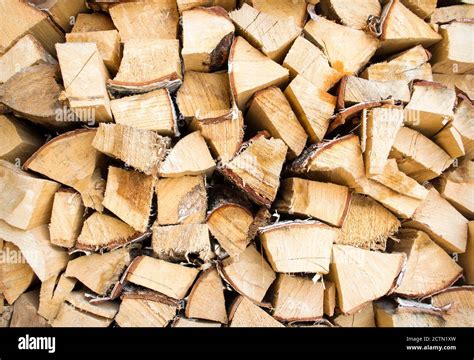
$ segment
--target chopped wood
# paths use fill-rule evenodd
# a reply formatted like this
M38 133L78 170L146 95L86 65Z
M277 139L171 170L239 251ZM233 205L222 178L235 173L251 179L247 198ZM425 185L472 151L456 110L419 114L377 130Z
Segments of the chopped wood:
M341 327L354 327L359 328L372 327L376 326L374 314L373 303L369 301L367 304L362 306L362 307L359 311L352 314L341 314L337 316L333 319L334 324Z
M148 93L125 97L111 101L111 108L116 124L125 125L140 129L156 131L159 134L165 136L173 136L178 135L177 118L174 105L167 89L159 89Z
M162 88L167 88L171 91L176 90L181 84L182 77L179 50L179 41L172 39L146 40L139 40L137 39L128 41L124 44L123 55L119 70L113 80L108 80L107 85L108 89L112 95L125 95L145 93L151 91Z
M283 21L287 21L291 18L291 21L295 22L298 27L303 27L306 21L307 15L307 10L306 12L307 5L305 0L296 0L289 2L286 0L274 0L270 1L262 0L246 0L244 1L254 8L261 12L266 13L281 19Z
M75 278L85 286L99 295L106 295L107 293L119 279L122 273L129 264L131 260L129 250L125 248L121 248L104 254L93 254L85 256L81 256L73 260L69 261L65 274L66 276Z
M235 38L230 51L229 60L229 73L230 87L238 107L242 110L244 110L248 102L254 93L269 86L282 86L288 83L289 77L289 71L263 54L251 45L243 38L239 36Z
M336 305L336 287L335 283L327 281L324 281L324 307L323 305L324 314L330 317L332 317L334 314L335 309Z
M470 160L474 159L474 128L472 125L472 119L474 116L474 106L469 100L465 99L460 99L460 102L455 112L454 117L452 124L459 133L460 133L464 148L465 152L465 158Z
M202 6L219 6L223 8L228 11L233 10L236 6L237 0L177 0L177 4L179 12L181 13L184 11L189 10L195 7Z
M323 15L327 16L330 20L336 20L344 25L357 29L366 29L369 16L379 16L381 12L381 8L380 1L376 0L360 1L351 3L344 0L322 0L320 3Z
M420 230L425 232L429 235L431 239L449 253L463 253L466 247L468 232L468 220L461 215L448 201L441 197L437 190L432 188L424 202L418 207L409 221L403 223L403 226Z
M57 316L51 323L52 327L66 328L89 327L97 327L95 328L107 327L111 324L112 320L89 313L81 310L66 302L64 302L61 306Z
M341 227L344 223L351 201L351 191L347 187L329 183L319 182L296 178L282 179L280 193L281 199L276 202L275 206L277 210L286 213L312 217L320 220L337 227Z
M120 305L120 308L115 320L120 327L164 327L175 317L177 309L176 305L167 304L150 298L139 298L124 296Z
M297 75L293 81L288 86L285 90L285 94L295 113L299 121L307 133L311 142L318 142L323 139L328 129L332 115L333 115L336 103L336 97L322 90L306 79L302 75Z
M329 266L331 255L331 249L333 244L337 239L339 233L338 229L332 227L316 221L294 221L277 223L259 229L259 236L270 264L276 272L295 273L302 272L327 274L329 271Z
M389 301L377 301L374 306L377 327L420 327L424 328L429 327L444 327L446 322L445 321L442 313L429 309L413 306L397 306Z
M31 170L46 176L65 185L72 187L80 193L85 206L101 211L103 210L102 200L105 187L105 182L101 176L100 167L103 161L103 156L92 147L93 140L97 133L97 129L81 129L62 134L58 136L38 149L27 161L23 166L24 169Z
M189 295L185 310L185 316L188 318L194 318L208 320L226 324L228 321L225 304L224 293L224 286L216 268L214 267L202 273L196 282Z
M106 15L102 13L95 12L93 13L80 13L76 16L74 25L71 31L71 33L91 32L96 31L104 31L115 30L115 27L111 18Z
M109 77L109 73L104 63L98 47L96 43L70 42L62 44L57 44L56 48L65 90L64 94L71 109L81 121L93 124L96 122L108 122L112 121L112 115L110 107L110 101L105 84Z
M273 317L278 320L283 322L304 321L316 321L322 318L323 314L324 292L324 287L322 282L314 282L308 278L294 276L286 274L279 274L272 289L272 295Z
M474 83L474 75L470 75L466 74L465 75L453 74L433 74L434 81L441 83L450 89L459 90L465 94L470 98L468 99L474 99Z
M395 294L411 298L424 298L447 288L457 281L462 275L462 268L440 247L433 242L425 232L409 229L404 229L398 236L401 240L395 243L392 250L395 252L402 252L406 253L408 258L406 266L403 271L403 275L395 290Z
M396 159L400 170L420 183L427 181L439 176L447 168L452 164L453 160L444 150L422 134L414 130L407 127L401 127L396 136L389 156Z
M111 302L91 303L86 295L85 291L73 291L66 296L66 301L77 309L81 310L88 313L112 320L118 312L119 308L118 304Z
M152 249L159 259L174 262L190 262L198 259L203 262L209 262L214 256L211 249L208 226L205 224L189 224L185 224L161 226L156 223L153 227Z
M308 21L304 28L305 35L309 40L322 49L328 58L332 67L340 73L347 75L351 75L360 71L364 65L366 65L377 49L378 45L378 40L374 37L364 32L364 31L341 25L316 15L312 19Z
M410 100L410 90L406 81L402 80L386 81L367 80L353 76L347 76L340 82L338 99L345 107L359 103L380 101L388 99L392 99L408 103Z
M326 56L318 47L314 45L308 40L301 36L297 38L288 52L283 62L283 66L289 70L291 78L293 79L299 74L319 88L326 91L335 85L341 78L344 75L332 68L329 64L328 58Z
M200 270L194 268L183 266L147 256L141 256L134 259L127 275L127 280L137 285L143 286L149 289L157 291L174 299L183 299L192 285Z
M468 225L468 237L466 249L465 253L459 255L458 261L459 265L463 268L464 272L464 279L467 284L474 285L474 264L472 261L474 254L474 221L470 221Z
M264 299L265 295L276 277L274 272L263 256L257 250L254 245L250 245L243 252L236 256L227 258L222 262L220 270L225 281L229 283L237 292L254 302L260 302Z
M95 212L85 220L80 233L75 244L74 249L82 250L86 251L111 250L115 249L124 245L141 239L148 234L139 232L124 222L111 216L97 212Z
M122 220L139 232L143 232L147 231L155 182L153 177L136 171L128 171L116 167L110 166L108 172L107 183L103 203L104 207L116 215Z
M397 278L402 270L406 261L405 254L394 253L392 254L382 253L361 249L346 245L334 245L332 249L332 259L330 277L332 282L336 282L338 298L338 305L342 313L347 314L352 314L361 309L366 303L379 298L392 291L395 285Z
M225 10L220 7L213 7L207 8L201 7L197 7L193 9L182 12L183 42L183 47L181 53L186 71L212 72L221 68L227 63L230 47L232 43L235 29L231 19ZM208 24L203 28L201 24Z
M292 159L300 155L306 143L307 137L304 129L299 122L289 103L280 89L272 86L257 92L253 98L246 116L246 124L256 131L268 131L271 136L281 139L288 147L287 158Z
M423 19L425 19L431 16L435 10L437 5L437 1L435 0L426 0L422 1L414 0L401 0L401 2L404 5L414 13L418 16Z
M273 138L267 139L261 133L242 147L241 151L228 163L223 166L220 170L225 177L249 196L252 201L259 205L270 207L276 196L279 184L279 178L286 155L287 151L287 147L282 140Z
M229 16L235 23L238 33L247 39L250 43L261 51L271 59L281 63L292 43L300 34L302 30L291 18L282 19L266 12L262 12L251 6L245 2L240 9L230 12Z
M39 304L39 293L36 289L36 291L32 291L22 294L15 302L13 309L13 313L11 318L10 327L25 327L29 328L40 327L50 327L47 321L37 313Z
M175 0L161 0L159 1L127 2L118 4L111 7L109 11L111 17L120 34L121 41L125 43L134 40L177 39L179 16Z
M206 217L207 201L207 195L205 185L205 177L201 175L199 176L185 176L173 178L163 178L158 180L156 185L157 205L157 225L163 225L201 223L205 221Z
M38 314L51 322L57 315L63 302L64 302L66 298L73 290L76 283L76 279L70 278L63 275L55 275L42 282L40 290L39 299Z
M354 194L348 209L347 216L339 234L335 241L338 244L350 245L366 249L385 251L388 238L392 236L397 231L400 226L400 221L388 210L370 197L358 194Z
M33 5L38 9L44 12L50 16L54 23L66 32L71 31L74 21L75 17L80 13L85 13L87 9L85 2L82 0L27 0L27 2Z
M31 66L43 63L56 64L56 60L50 55L36 39L33 35L27 34L19 40L13 47L0 57L0 84L5 82L17 73Z
M457 130L451 125L453 124L449 124L439 132L433 137L433 141L444 150L447 154L453 158L458 158L464 156L465 152L463 142L461 136Z
M208 321L191 319L187 319L183 317L177 317L173 322L172 328L173 327L180 328L212 328L214 327L219 328L223 325L221 323L211 322Z
M51 243L58 246L69 248L74 246L82 227L84 220L84 215L85 209L80 196L77 192L64 189L55 193L50 222L49 227Z
M456 5L436 8L430 18L430 23L440 24L449 23L453 21L457 21L465 19L474 18L474 4L468 5L470 4L465 4L461 5Z
M267 327L273 328L285 326L279 322L257 305L244 296L240 296L235 299L231 307L229 318L230 320L229 327L262 327L260 328Z
M153 131L141 129L126 125L112 124L101 124L95 132L95 136L91 145L99 151L109 156L122 160L125 164L143 172L148 175L156 175L160 165L170 145L170 139L159 135Z
M474 322L473 320L474 308L473 304L474 300L474 287L470 286L465 286L461 287L453 287L432 297L432 304L437 307L442 307L449 304L452 304L452 310L445 315L446 323L446 327L474 327Z
M159 169L159 173L161 177L178 177L188 175L198 175L203 174L210 175L214 171L216 164L203 137L199 131L195 131L190 134L180 139L170 151L165 159L162 163Z

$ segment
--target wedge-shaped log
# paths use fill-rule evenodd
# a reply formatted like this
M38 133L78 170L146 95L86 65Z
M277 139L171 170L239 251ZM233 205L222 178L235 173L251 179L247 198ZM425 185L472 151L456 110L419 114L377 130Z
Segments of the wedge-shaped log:
M151 208L155 182L154 178L136 171L128 171L116 167L110 166L108 172L107 183L103 203L104 207L116 215L121 219L139 232L145 232L148 227L148 222Z
M236 37L231 48L229 58L229 71L230 87L238 107L242 110L244 110L248 102L254 93L267 87L272 85L279 86L285 85L289 79L289 71L261 53L251 45L242 37Z
M394 244L393 251L406 253L408 258L407 264L400 282L394 292L404 297L423 298L439 292L449 287L462 276L462 268L440 247L433 242L425 232L410 229L406 229L400 232L400 241Z
M220 7L213 7L207 8L201 7L197 7L193 9L182 12L183 40L183 48L181 52L186 71L213 72L223 67L227 62L230 48L233 39L235 27L225 10ZM208 24L203 28L202 24Z
M71 19L76 17L79 13L83 13L87 12L87 8L85 2L81 0L29 0L28 2L51 17L55 24L59 26L64 32L70 32L72 27L75 23Z
M464 145L460 134L451 123L447 125L439 132L433 137L434 142L443 149L447 154L453 158L457 158L461 157L465 155Z
M442 312L438 311L434 311L429 308L425 308L418 306L398 306L387 300L382 300L375 303L374 307L377 327L420 327L424 328L429 327L445 327L446 321L444 320ZM418 304L415 301L414 304Z
M292 222L284 222L271 225L264 227L259 230L259 236L270 264L276 272L295 273L303 272L328 274L332 245L337 239L339 230L330 226L314 221L308 221L302 222L294 221Z
M349 188L331 183L318 182L297 178L289 178L281 181L281 199L277 201L275 205L278 211L285 213L294 214L302 216L310 216L318 219L336 227L341 227L345 220L351 200L351 192Z
M97 130L92 143L93 147L99 151L109 156L122 160L125 164L143 172L148 175L156 175L160 165L170 145L170 139L159 135L153 131L135 128L130 126L114 124L101 124Z
M211 155L206 143L203 137L199 131L195 131L190 134L180 139L171 150L164 161L161 164L159 171L161 177L178 177L188 175L197 175L204 174L209 175L215 170L215 162Z
M269 314L250 300L244 296L240 296L235 299L230 308L229 321L230 319L229 327L242 327L246 328L251 327L267 327L271 328L284 327L284 325L279 322Z
M78 291L74 291L68 294L66 298L66 302L74 306L75 308L94 315L113 320L119 309L119 304L112 302L108 301L91 303L89 300L85 291L80 290Z
M419 206L412 217L409 222L404 222L402 226L411 228L418 229L427 233L431 239L449 253L463 253L466 249L468 234L468 220L461 215L448 201L441 197L437 190L432 188L424 202Z
M465 253L459 255L459 263L462 267L464 271L464 277L467 284L474 285L474 264L472 261L474 254L474 221L470 221L468 225L468 237L466 249Z
M306 20L307 14L306 7L307 9L307 4L305 0L296 0L289 2L286 0L273 0L269 2L265 0L243 0L254 8L261 12L269 14L279 18L283 21L288 21L288 18L295 22L298 27L303 27Z
M452 124L456 130L460 133L464 148L465 152L465 158L470 160L474 159L474 128L472 125L472 119L474 116L474 105L467 99L461 98L459 103L455 111L454 120Z
M147 256L141 256L135 259L127 274L127 280L133 283L159 292L174 299L180 299L184 298L199 272L197 269L175 264Z
M93 13L79 13L76 18L73 28L71 29L71 33L80 32L106 31L116 29L111 18L103 13L95 12Z
M345 245L334 245L332 253L331 273L330 274L331 280L336 283L338 296L338 305L342 313L347 314L351 314L356 312L362 308L366 303L379 298L391 292L402 269L406 261L406 254L390 254L375 252Z
M69 294L73 291L73 289L76 284L76 279L67 277L63 274L61 275L57 274L42 282L40 290L38 313L40 315L49 321L52 321L57 315L60 309L61 305Z
M81 129L62 134L44 145L33 154L23 166L25 169L34 171L73 188L79 192L86 207L91 207L99 211L103 210L102 200L105 187L105 182L101 176L101 166L104 159L100 152L96 151L92 146L93 140L97 132L95 129ZM73 171L70 169L78 169Z
M108 71L104 64L101 54L96 43L81 43L69 42L71 43L57 44L56 47L63 81L65 90L65 96L71 109L81 121L90 123L101 122L108 122L112 121L112 115L110 107L110 101L106 87L106 82L109 77Z
M69 248L73 247L80 233L84 220L84 215L85 209L81 197L77 192L66 189L62 189L55 193L50 222L49 227L51 243L58 246Z
M275 273L263 257L257 250L254 245L250 245L240 254L236 256L227 258L222 262L220 270L225 281L229 283L235 290L249 299L255 302L261 302L276 277Z
M430 18L430 23L440 24L449 23L455 20L469 19L474 17L474 4L458 4L460 5L455 5L443 7L436 8Z
M219 6L223 8L228 11L235 9L237 0L177 0L177 4L179 12L181 13L184 11L189 10L195 7L200 6Z
M65 301L61 306L57 315L55 319L51 323L52 327L65 328L91 327L104 328L108 327L112 323L112 319L110 319L95 315L77 308Z
M270 207L276 196L279 184L279 178L286 155L287 151L287 147L282 140L273 138L267 139L260 134L243 146L243 150L228 163L223 166L220 170L223 175L251 198L256 204Z
M11 225L24 230L33 228L40 225L48 223L50 218L53 204L54 194L59 187L58 183L49 180L41 179L22 170L16 166L4 160L0 160L0 201L2 205L0 212L0 219L5 221Z
M474 326L473 316L474 312L474 288L471 286L462 286L460 287L452 287L432 297L432 304L437 307L442 307L451 304L452 308L452 311L447 313L444 317L446 321L446 327L470 327Z
M323 0L320 2L323 15L332 20L336 20L346 26L362 30L366 29L369 16L379 16L381 12L381 6L379 0L373 0L353 2L348 2L344 0Z
M37 313L39 303L38 298L39 292L36 290L34 290L23 294L18 298L13 307L13 313L10 324L10 327L42 327L40 328L50 327L47 321Z
M378 40L374 37L364 32L364 31L341 25L316 15L314 19L312 19L305 25L304 30L305 36L316 45L323 49L332 67L339 72L343 74L350 75L357 73L363 66L367 64L377 49L378 44Z
M401 0L402 3L409 9L418 16L423 19L425 19L431 16L435 10L437 6L437 1L435 0L427 0L423 1L411 0Z
M353 76L349 76L347 77L343 78L339 87L339 101L344 103L345 107L359 103L380 101L388 99L392 99L408 103L410 100L410 90L405 80L385 81L367 80Z
M185 310L185 316L188 318L194 318L208 320L226 324L228 321L225 304L224 291L224 287L221 279L215 267L213 267L203 272L194 285L189 295Z
M358 328L369 328L376 327L375 319L374 315L373 302L369 302L363 305L359 311L349 314L340 314L333 318L334 324L341 327L345 327L349 328L353 327Z
M160 89L148 93L125 97L111 101L111 109L116 123L146 130L152 130L163 136L173 136L178 135L177 118L174 105L167 89Z

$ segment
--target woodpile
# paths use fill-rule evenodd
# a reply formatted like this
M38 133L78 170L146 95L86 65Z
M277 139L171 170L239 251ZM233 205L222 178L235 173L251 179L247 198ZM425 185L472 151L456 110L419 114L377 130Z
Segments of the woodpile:
M0 299L0 327L251 327L338 326L343 327L474 326L474 50L472 43L474 8L471 1L221 0L105 1L91 0L0 0Z

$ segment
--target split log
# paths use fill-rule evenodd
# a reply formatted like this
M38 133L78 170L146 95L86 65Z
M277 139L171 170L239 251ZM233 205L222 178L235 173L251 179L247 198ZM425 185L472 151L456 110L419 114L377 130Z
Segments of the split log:
M393 81L402 80L408 83L409 82L416 79L429 81L433 81L433 76L430 63L431 54L420 45L414 47L390 58L386 61L370 65L361 73L361 77L369 80L382 81Z
M66 34L66 40L68 43L87 42L95 43L105 65L111 73L115 74L119 69L121 58L121 47L119 33L115 30L109 30L107 31L77 32Z
M377 327L418 327L422 328L433 327L444 327L446 323L441 312L427 308L412 306L397 306L388 301L384 300L375 303L375 314Z
M458 158L464 156L465 152L463 143L462 138L458 131L451 125L453 124L448 124L439 132L433 137L433 141L445 151L450 157L454 158Z
M184 80L182 85L178 91L176 100L180 112L189 123L193 118L202 119L216 119L229 114L231 110L231 95L227 73L203 73L192 71L186 71L184 74Z
M13 309L13 313L11 318L10 327L15 328L13 327L31 328L38 327L42 328L49 327L49 325L46 320L37 313L39 304L39 291L31 291L21 295L14 304Z
M109 156L122 160L125 164L143 172L148 175L156 175L160 165L166 153L170 146L170 139L159 135L155 132L125 125L111 124L101 124L95 133L92 146L99 151Z
M157 207L157 225L164 225L202 223L206 220L207 196L205 184L205 178L202 176L185 176L173 178L163 178L158 180L156 185Z
M45 49L51 54L55 54L55 44L60 43L64 41L64 36L60 29L54 25L47 15L22 1L16 1L2 0L0 3L1 24L0 31L3 35L0 41L0 54L4 54L7 51L21 38L28 33L32 35L41 42Z
M1 250L0 267L0 292L2 293L2 297L10 304L12 304L29 288L35 277L35 274L18 247L11 243L5 242ZM2 300L2 306L3 304L3 298Z
M75 291L68 294L66 298L67 303L72 304L75 308L94 315L108 319L113 320L119 308L118 304L111 302L90 303L84 291Z
M246 117L246 123L253 131L268 131L271 136L282 140L288 147L287 157L291 159L300 155L306 143L307 136L304 129L300 124L296 116L282 91L278 88L273 86L259 91L254 95Z
M461 253L465 252L468 234L468 220L461 215L448 201L441 197L437 190L432 188L424 202L419 206L410 220L403 223L403 226L420 230L425 232L429 235L431 239L449 253Z
M440 183L439 190L442 197L446 199L464 216L470 220L474 220L474 162L471 160L464 160L459 166L454 168L451 170L444 173L440 178Z
M177 118L174 105L167 89L161 89L147 93L124 97L120 99L111 100L111 109L116 123L122 125L130 126L140 129L156 131L159 134L165 136L174 136L178 135Z
M5 82L17 73L31 66L44 63L54 64L58 63L43 47L41 44L33 35L27 34L19 40L13 47L0 57L0 84Z
M405 254L395 254L380 253L345 245L334 245L332 252L332 259L330 276L331 280L336 283L338 296L338 305L343 314L353 314L362 308L366 303L379 298L391 292L402 269L406 261Z
M65 189L55 192L50 222L49 227L51 243L58 246L69 248L73 247L80 233L84 220L84 215L85 209L80 195L76 192Z
M95 251L113 250L132 242L140 240L149 235L149 233L140 233L124 222L111 216L103 214L95 211L92 215L85 220L81 231L74 246L74 250Z
M465 159L471 160L474 159L474 128L472 125L472 120L474 117L474 106L469 100L465 99L460 99L460 102L455 112L454 117L452 124L459 133L460 133L464 148L465 152Z
M372 0L360 2L355 2L351 3L344 0L322 0L320 4L323 15L332 20L336 20L344 25L357 29L366 29L369 16L379 16L381 12L381 6L379 0Z
M231 48L229 58L229 71L230 87L238 107L242 110L244 110L248 102L254 93L269 86L283 86L288 82L289 76L289 71L261 53L251 45L243 37L236 37Z
M187 224L160 226L155 223L153 230L152 247L155 254L160 259L172 262L192 262L198 260L202 262L209 262L214 256L211 247L208 226L205 224Z
M440 26L439 32L442 36L442 40L430 49L433 55L432 60L433 72L451 74L474 74L474 49L465 46L464 39L467 39L474 30L474 23L467 21L454 21L452 23Z
M58 273L64 269L68 263L69 258L67 253L58 247L51 245L49 237L49 233L47 225L43 225L29 230L24 231L13 227L0 220L0 238L17 246L39 279L43 281Z
M378 45L378 40L374 37L364 32L364 31L341 25L316 15L314 18L308 21L304 28L305 36L316 45L323 49L332 67L340 73L347 75L351 75L360 71L369 61L377 49Z
M418 16L423 19L425 19L431 16L435 10L437 5L437 1L435 0L426 0L422 1L414 0L401 0L401 4L402 3L409 9Z
M66 32L70 32L73 25L75 17L80 13L85 13L87 9L85 2L82 0L27 0L27 2L33 5L38 9L44 12L50 16L54 23L59 26L62 30Z
M112 114L110 108L110 102L105 84L109 76L108 70L105 66L100 53L98 47L95 43L69 42L70 43L57 44L56 48L65 90L64 96L65 96L71 109L81 121L89 123L91 125L97 122L108 122L112 121Z
M398 0L387 2L383 11L386 16L381 19L380 29L377 29L381 40L380 46L377 52L380 55L384 55L402 51L417 45L422 45L425 49L441 40L441 36L427 23L412 12Z
M228 327L262 327L260 328L268 327L273 328L280 327L284 327L283 325L262 309L244 296L240 296L236 298L231 306L229 318L230 322Z
M56 137L51 141L45 144L32 155L23 166L24 169L34 171L73 188L79 192L86 207L91 207L99 211L103 210L102 202L105 183L101 176L101 166L103 161L103 157L100 152L96 151L92 146L94 137L98 131L94 129L81 129L74 131L68 132ZM77 169L77 171L71 171L71 169Z
M177 309L177 305L171 302L162 302L159 298L152 296L126 295L122 299L119 311L115 319L115 320L120 327L165 327L176 315Z
M328 59L324 53L319 48L303 37L301 36L297 38L288 52L283 62L283 66L289 70L291 78L293 79L299 74L319 88L326 91L332 87L340 80L343 75L329 65Z
M275 273L263 257L257 250L254 245L250 245L246 250L234 257L230 257L224 260L221 265L220 270L224 280L230 284L234 290L243 295L247 298L254 302L261 302L276 277Z
M392 250L395 252L402 252L406 253L408 258L406 266L403 271L403 275L395 290L395 294L411 298L423 298L439 292L447 288L456 282L462 275L462 269L442 248L437 245L423 232L410 229L405 229L399 233L400 241L395 243Z
M298 75L288 86L285 90L285 94L295 113L299 121L306 131L311 142L318 142L323 139L328 129L332 115L333 115L336 103L336 97L322 90L306 79L302 76Z
M294 276L286 274L279 274L272 289L272 297L273 317L278 320L283 322L316 321L322 318L323 314L324 292L324 287L322 282L314 282L308 278Z
M134 260L128 271L127 280L134 284L143 286L150 289L161 293L174 299L181 299L185 297L189 289L192 285L199 272L197 269L184 266L157 259L147 256L140 256Z
M216 268L212 268L202 273L196 282L189 295L185 310L185 316L188 318L194 318L207 320L227 324L228 320L226 311L224 293L224 286Z
M79 13L75 19L74 27L71 29L71 33L91 32L96 31L103 31L116 30L112 20L107 15L97 12L92 13Z
M274 224L264 227L259 230L259 237L265 250L268 260L272 267L277 272L294 273L303 272L328 274L332 245L337 239L339 230L316 221L305 221L303 222L295 221L293 222L283 222Z
M474 75L470 75L466 74L465 75L453 74L433 74L433 80L442 84L450 89L459 90L463 93L467 95L471 100L474 99L474 83Z
M281 199L276 202L275 206L278 211L286 213L313 217L336 227L341 227L344 223L351 201L351 191L347 187L334 184L312 181L296 178L289 178L281 181Z
M474 322L473 318L474 312L474 287L470 286L463 287L453 287L443 292L432 297L432 304L437 307L442 307L449 304L452 304L452 310L445 315L446 323L446 327L470 327L474 326Z
M196 131L180 139L170 151L165 159L161 164L159 171L160 177L178 177L188 175L198 175L202 174L211 175L215 168L215 162L211 155L206 143L203 137L199 131Z
M75 279L67 277L63 274L61 275L56 275L42 282L39 297L38 315L39 314L50 322L56 318L62 304L66 298L73 290L76 283Z
M144 1L119 3L111 7L109 11L111 17L120 34L121 41L125 43L131 40L177 39L179 16L175 0L161 0L159 1Z
M89 313L81 310L66 302L64 302L61 306L57 316L51 323L52 327L65 328L97 327L98 328L107 327L111 324L112 320Z
M119 218L139 232L144 232L148 229L148 224L151 208L155 182L154 178L136 171L128 171L116 167L110 166L108 172L107 183L103 202L103 206L119 217Z
M420 183L427 181L439 176L447 168L452 164L453 160L445 151L429 139L420 133L407 127L401 127L395 138L392 149L389 156L396 159L400 170Z
M69 261L65 274L66 276L75 278L91 290L100 295L106 295L108 291L112 288L119 279L123 272L129 264L131 260L129 249L123 248L103 254L93 254L85 256L81 256L73 260Z
M259 11L246 3L244 3L240 9L230 12L228 16L233 20L240 35L244 37L254 46L261 51L267 56L274 61L281 62L293 42L300 34L302 29L290 18L283 19L274 16L268 13Z
M15 227L26 230L34 228L40 225L48 223L51 215L54 195L60 184L55 182L39 178L23 171L16 166L4 160L0 160L0 179L2 180L0 184L0 200L3 204L0 213L0 219Z
M465 253L459 255L459 264L463 268L464 272L464 279L467 284L474 285L474 263L472 261L474 254L474 221L470 221L468 225L468 237L466 249Z
M223 325L220 323L210 322L208 321L191 319L187 319L183 317L176 317L173 323L172 327L175 328L219 328Z
M278 18L284 21L288 21L290 18L298 27L303 27L306 21L307 15L307 2L304 0L296 0L289 2L286 0L273 0L269 2L265 0L243 0L254 8L261 12L269 14Z
M430 23L441 24L449 23L453 21L457 21L465 19L474 18L474 4L462 4L456 5L436 8L430 18Z
M341 327L345 327L366 328L376 327L375 319L374 315L373 302L368 302L367 304L362 306L360 310L352 314L341 314L337 316L333 319L334 324Z
M184 11L189 10L195 7L200 6L219 6L223 8L228 11L235 9L237 0L177 0L177 4L179 12L181 13Z
M324 281L324 307L323 305L324 314L330 317L332 317L334 314L335 309L336 305L336 287L335 283L327 281Z
M144 93L163 88L167 88L171 91L176 90L181 84L182 73L181 72L181 64L179 52L179 41L171 39L149 40L139 40L138 39L128 41L124 44L123 55L119 70L113 80L108 80L107 85L109 92L115 96L119 96Z
M276 196L279 184L279 178L286 155L287 151L287 147L282 140L272 138L266 139L261 133L242 146L242 150L228 163L223 166L220 170L225 177L249 196L252 201L259 205L270 207Z
M231 19L223 8L219 7L212 7L208 8L198 7L191 10L184 11L182 14L183 40L183 47L181 53L186 71L212 72L221 68L227 63L230 47L232 43L235 29ZM208 25L202 28L202 24Z
M350 245L365 249L385 251L388 238L392 236L397 231L400 226L400 222L391 212L374 200L363 195L357 194L353 194L352 199L348 208L347 216L339 234L335 241L336 244Z

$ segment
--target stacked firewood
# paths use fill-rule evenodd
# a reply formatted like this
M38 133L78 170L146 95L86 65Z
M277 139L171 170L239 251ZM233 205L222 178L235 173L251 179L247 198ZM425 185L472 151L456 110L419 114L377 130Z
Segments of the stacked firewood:
M474 6L471 1L363 0L168 0L128 1L106 0L0 0L0 326L107 327L139 327L424 326L474 326L474 48L472 44Z

